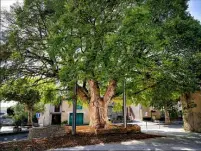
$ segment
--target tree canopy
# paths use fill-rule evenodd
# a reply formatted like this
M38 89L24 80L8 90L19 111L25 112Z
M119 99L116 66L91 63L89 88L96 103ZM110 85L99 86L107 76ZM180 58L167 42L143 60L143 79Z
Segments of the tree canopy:
M198 90L200 84L201 28L200 22L196 21L187 11L187 0L161 0L157 1L153 0L131 0L127 1L119 0L92 0L85 1L81 0L62 0L58 1L50 0L25 0L23 6L16 5L10 13L5 13L5 18L9 23L7 35L6 50L10 52L8 60L3 66L8 68L15 66L12 72L19 76L28 76L40 78L42 80L56 80L60 81L62 85L72 89L72 84L78 79L78 88L79 96L84 100L88 100L92 95L89 91L91 85L86 82L91 80L95 81L96 89L101 88L96 94L100 93L103 97L107 95L111 98L122 94L122 82L126 77L128 98L134 101L141 99L139 94L143 92L148 93L156 86L160 84L164 87L172 87L181 94L186 92ZM159 93L163 94L165 91L152 91L151 93Z

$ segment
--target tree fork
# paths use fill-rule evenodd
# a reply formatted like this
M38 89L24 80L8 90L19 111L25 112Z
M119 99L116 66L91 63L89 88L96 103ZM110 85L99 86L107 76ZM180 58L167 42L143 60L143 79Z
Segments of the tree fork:
M112 80L110 81L104 96L102 98L100 95L100 89L97 81L93 80L89 80L88 82L90 89L90 103L89 107L90 111L90 125L95 128L97 129L106 127L106 126L108 122L107 112L108 106L109 101L111 100L115 93L116 83L116 81Z

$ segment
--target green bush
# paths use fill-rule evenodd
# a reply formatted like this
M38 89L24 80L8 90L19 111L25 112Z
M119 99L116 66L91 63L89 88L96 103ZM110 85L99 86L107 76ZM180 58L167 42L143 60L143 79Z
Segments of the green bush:
M176 110L172 110L171 112L170 110L170 118L173 119L177 119L178 117L178 112Z
M18 103L14 108L14 114L13 118L15 125L19 125L17 126L24 124L28 123L27 122L28 113L25 111L25 106L22 104Z
M61 125L67 125L68 123L67 119L66 121L61 122Z

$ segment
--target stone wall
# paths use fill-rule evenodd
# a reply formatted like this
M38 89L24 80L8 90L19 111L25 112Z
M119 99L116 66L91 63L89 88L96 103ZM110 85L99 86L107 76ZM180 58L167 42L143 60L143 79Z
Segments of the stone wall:
M42 127L35 127L30 129L29 132L28 138L30 139L37 138L55 137L57 137L67 135L67 133L65 129L65 126L55 125L50 125L52 126Z

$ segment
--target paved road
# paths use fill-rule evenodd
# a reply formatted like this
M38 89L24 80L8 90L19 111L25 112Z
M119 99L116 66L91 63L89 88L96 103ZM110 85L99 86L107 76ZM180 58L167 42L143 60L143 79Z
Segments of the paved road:
M153 134L165 135L167 137L161 138L149 139L138 141L135 140L118 143L104 144L93 145L83 146L72 147L68 148L56 149L53 151L61 151L66 150L64 151L71 150L201 150L201 134L197 133L190 133L184 132L183 128L182 130L182 125L169 125L171 126L164 125L160 125L160 126L156 123L150 123L149 121L146 129L146 123L144 122L138 122L139 126L140 124L143 132Z
M28 133L21 133L17 134L14 134L10 135L12 134L6 135L0 135L0 142L10 141L14 141L27 139L28 135Z
M14 133L13 128L15 127L13 126L3 126L2 128L1 126L0 133L0 142L5 141L15 141L20 140L27 139L28 133L28 132L27 128L22 128L20 129L24 132L22 133L17 133L19 134ZM8 134L5 134L6 133Z

